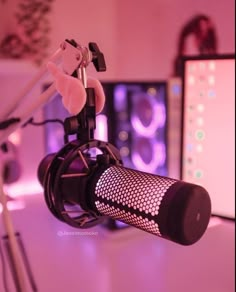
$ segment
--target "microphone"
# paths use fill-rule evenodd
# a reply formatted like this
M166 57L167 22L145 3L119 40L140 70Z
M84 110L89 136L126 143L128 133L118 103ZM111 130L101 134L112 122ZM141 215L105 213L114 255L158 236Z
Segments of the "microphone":
M99 223L107 217L115 219L155 235L175 242L182 245L190 245L198 241L203 235L207 228L211 214L211 202L208 192L201 186L170 178L151 174L127 168L123 166L117 149L109 143L94 140L81 145L77 140L69 143L57 153L47 155L41 162L38 169L38 179L44 187L45 200L50 210L54 216L72 226L79 228L87 228ZM92 154L99 150L99 154Z

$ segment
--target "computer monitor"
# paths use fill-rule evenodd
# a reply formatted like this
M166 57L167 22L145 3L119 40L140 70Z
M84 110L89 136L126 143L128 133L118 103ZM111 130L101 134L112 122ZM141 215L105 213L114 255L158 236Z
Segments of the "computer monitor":
M226 55L187 57L183 57L183 84L182 115L182 134L181 157L181 177L183 180L201 185L208 191L212 202L212 214L228 218L235 218L235 54L228 54Z

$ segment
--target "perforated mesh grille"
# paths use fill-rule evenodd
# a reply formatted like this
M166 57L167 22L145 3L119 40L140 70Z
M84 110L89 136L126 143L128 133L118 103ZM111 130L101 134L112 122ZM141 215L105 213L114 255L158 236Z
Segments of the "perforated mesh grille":
M158 224L153 221L155 220L148 220L148 218L143 218L141 215L137 216L136 214L131 214L130 212L126 212L123 210L121 210L112 206L107 205L98 201L95 202L95 203L97 207L102 213L112 217L112 218L117 219L124 222L136 227L137 227L153 234L161 236Z
M95 203L97 208L102 214L107 215L125 222L136 227L143 229L152 233L160 235L157 219L162 200L165 195L168 188L176 182L176 180L164 177L157 176L141 172L136 171L122 167L112 166L105 171L101 176L96 185L95 193L97 197Z

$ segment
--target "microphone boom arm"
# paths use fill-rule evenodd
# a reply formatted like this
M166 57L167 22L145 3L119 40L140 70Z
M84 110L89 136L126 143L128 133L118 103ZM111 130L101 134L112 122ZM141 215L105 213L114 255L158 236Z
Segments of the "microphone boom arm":
M104 57L95 43L89 43L89 48L81 46L73 40L66 40L61 43L60 47L47 61L40 69L35 76L20 93L16 97L10 108L7 108L0 119L0 145L6 141L10 134L11 134L16 130L21 127L31 118L33 114L50 100L56 92L56 88L53 84L37 97L30 100L30 104L26 106L24 104L27 96L39 81L47 75L48 71L46 64L50 61L61 67L64 72L69 75L80 78L85 88L87 87L86 67L92 62L97 70L98 71L105 71L106 69Z

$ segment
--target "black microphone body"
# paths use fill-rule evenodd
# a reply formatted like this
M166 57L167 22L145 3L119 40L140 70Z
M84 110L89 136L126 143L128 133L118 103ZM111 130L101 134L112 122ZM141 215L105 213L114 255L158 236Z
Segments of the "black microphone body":
M38 177L45 189L45 197L49 208L57 218L73 226L82 228L94 225L81 223L81 218L68 218L68 214L63 205L66 201L69 205L79 205L85 213L93 214L97 218L109 217L123 222L153 234L183 245L190 245L198 241L203 235L207 228L211 214L211 202L208 192L201 186L166 177L151 174L127 168L119 164L110 163L105 159L106 155L101 155L102 159L97 159L96 162L82 157L79 146L63 156L63 151L55 155L47 156L41 163L38 170ZM84 167L84 160L86 160L86 167Z
M205 231L209 222L211 211L211 204L209 196L205 189L200 186L164 177L138 171L119 166L111 166L100 174L94 175L93 180L90 185L88 194L92 208L102 214L124 222L138 228L148 232L185 245L189 245L199 240Z

